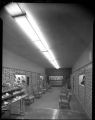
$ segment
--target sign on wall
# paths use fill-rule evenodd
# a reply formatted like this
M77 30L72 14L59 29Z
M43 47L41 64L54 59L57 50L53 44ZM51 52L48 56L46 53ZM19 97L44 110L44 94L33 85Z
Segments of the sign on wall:
M49 76L49 80L63 80L63 76Z

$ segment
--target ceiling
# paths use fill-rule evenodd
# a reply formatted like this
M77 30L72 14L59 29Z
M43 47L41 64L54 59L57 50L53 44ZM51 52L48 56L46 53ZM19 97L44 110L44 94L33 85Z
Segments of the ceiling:
M86 10L79 7L79 6L68 4L60 4L46 3L48 4L40 3L26 3L24 4L20 4L21 8L29 10L29 11L33 16L35 19L47 42L50 47L50 48L54 54L56 59L61 67L72 67L75 63L78 58L82 53L89 45L93 39L93 16L89 15ZM42 66L46 68L53 67L49 62L35 46L30 42L28 38L17 25L14 21L12 17L7 14L6 11L2 11L1 18L2 16L3 22L3 47L7 48L21 56Z

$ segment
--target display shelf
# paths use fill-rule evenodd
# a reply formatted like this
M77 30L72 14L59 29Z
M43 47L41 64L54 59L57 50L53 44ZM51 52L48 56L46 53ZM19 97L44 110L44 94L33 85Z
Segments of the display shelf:
M2 108L2 110L6 107L12 103L8 102L5 106L3 103Z
M26 97L28 95L27 94L13 98L10 102L6 102L5 100L6 104L7 105L2 105L2 109L3 109L9 105L10 105L15 102L21 99Z
M10 99L12 96L13 95L11 95L4 97L2 95L2 100Z
M11 103L13 103L21 99L26 97L28 95L21 95L23 96L19 96L12 100Z
M21 90L23 88L17 87L13 87L15 88L10 88L7 90L2 91L2 93L13 92L11 91Z
M25 90L21 87L17 86L19 87L14 87L12 88L11 86L11 89L6 90L2 92L2 109L11 104L17 101L18 100L19 100L26 96L25 94Z
M10 99L16 96L17 95L24 93L24 90L21 90L21 88L14 88L16 89L11 89L11 91L9 90L5 92L2 93L2 101L5 100Z
M18 95L22 94L26 91L24 90L19 90L21 91L13 92L12 95L14 97Z

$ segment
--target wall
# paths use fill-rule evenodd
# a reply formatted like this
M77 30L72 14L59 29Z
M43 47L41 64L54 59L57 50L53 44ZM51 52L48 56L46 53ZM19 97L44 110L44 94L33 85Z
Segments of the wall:
M90 44L86 49L81 55L74 65L72 69L72 71L74 71L83 66L87 64L92 61L92 48L93 50L92 46L93 48L92 41Z
M32 94L34 86L35 86L35 87L37 90L40 84L40 77L38 76L42 75L46 75L44 73L44 68L41 67L34 63L29 61L22 57L4 48L3 49L3 58L2 62L3 60L2 75L2 83L7 82L11 83L11 85L13 85L15 78L15 74L23 74L29 77L29 86L27 86L28 93L31 94Z
M69 81L70 83L70 78L71 68L63 68L57 69L51 68L53 69L46 69L45 74L48 76L46 77L53 76L63 76L63 81L59 81L58 79L58 81L54 80L51 81L53 85L53 86L60 85L61 85L61 86L66 84L66 82L69 87L70 87ZM49 82L49 77L48 80Z
M90 43L90 46L85 50L76 63L73 67L72 71L71 80L71 86L74 93L77 98L81 104L84 110L91 120L92 116L92 54L91 56L92 52L92 46ZM79 85L79 75L81 74L85 74L85 86L83 86Z
M44 73L44 71L45 69L38 65L32 62L31 62L24 58L14 53L13 52L6 49L3 49L3 66L7 67L11 67L21 69L27 70L33 72Z

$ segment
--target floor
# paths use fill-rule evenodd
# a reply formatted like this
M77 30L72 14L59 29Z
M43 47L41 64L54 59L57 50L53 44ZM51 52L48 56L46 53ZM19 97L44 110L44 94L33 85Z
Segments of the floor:
M52 88L48 90L45 94L43 94L41 98L37 99L35 99L34 103L25 107L25 112L23 116L12 116L9 118L24 119L64 119L62 120L71 119L81 119L79 120L85 119L87 120L88 118L85 114L81 106L73 94L71 100L70 105L70 109L63 109L65 110L61 109L60 111L59 106L59 97L61 88L57 87L52 87Z
M48 90L45 94L44 93L40 99L36 99L35 102L30 106L33 108L45 108L50 109L48 108L53 109L58 109L59 107L59 103L58 105L60 91L61 89L57 87L52 87L54 88L48 89Z

